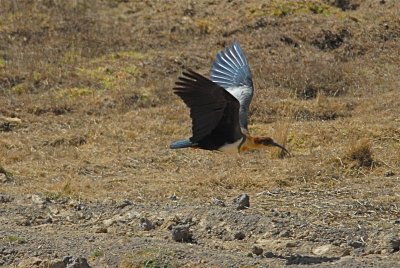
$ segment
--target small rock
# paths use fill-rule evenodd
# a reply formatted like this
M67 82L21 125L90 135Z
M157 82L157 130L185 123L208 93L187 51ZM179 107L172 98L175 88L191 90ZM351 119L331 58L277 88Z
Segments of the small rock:
M250 199L249 195L248 195L244 193L240 195L234 199L234 203L237 207L235 208L238 210L246 209L250 207Z
M224 201L220 199L214 198L213 200L213 204L219 206L224 207L226 206Z
M23 268L38 267L42 262L41 258L33 257L28 259L23 260L19 263L17 267L19 268Z
M363 242L359 241L351 241L347 244L350 246L356 249L359 248L361 248L365 246Z
M264 256L264 257L269 258L274 258L275 256L275 254L273 252L269 251L265 253Z
M87 258L79 257L68 256L64 257L63 261L66 266L66 268L91 268L88 263L86 259Z
M0 173L0 183L7 183L11 181L12 180L11 177L10 177L3 173Z
M161 226L164 222L164 218L157 218L153 224L155 225L153 226Z
M262 248L257 246L253 246L252 251L252 253L258 256L262 255L263 251L263 250Z
M133 204L133 202L129 200L125 199L127 200L124 200L118 204L117 204L116 208L119 209L126 208L124 207L129 206Z
M45 206L47 201L45 201L47 200L43 198L38 195L33 195L32 194L31 199L33 203L38 205L39 207L43 207Z
M392 238L390 241L389 245L389 249L390 253L392 253L400 251L400 238Z
M285 230L281 231L278 235L278 237L290 237L291 235L291 231L289 230Z
M141 216L141 214L133 210L130 210L122 214L117 214L112 217L113 218L103 220L103 223L107 228L115 223L127 223L133 219L136 218L140 218Z
M108 229L104 227L99 227L95 229L95 233L107 233L108 231Z
M239 231L240 232L235 233L234 238L236 240L243 240L245 238L245 234L243 232Z
M175 201L179 198L175 195L175 193L168 198L172 200Z
M395 173L391 170L389 170L385 172L384 175L386 177L390 177L395 175Z
M155 227L153 223L151 221L146 218L142 218L141 217L140 222L139 226L145 231L148 231L154 229Z
M7 203L12 201L13 199L13 198L6 194L0 194L0 203Z
M312 250L313 254L314 254L319 256L326 255L327 252L331 249L331 245L329 244L325 245L323 245L315 248Z
M287 248L293 248L297 246L298 246L298 242L294 241L289 241L291 242L287 242L286 245Z
M47 261L44 267L55 268L66 268L66 264L61 260L54 260L52 261Z
M184 225L180 224L180 225L173 226L171 231L172 235L172 239L177 242L187 242L191 241L192 237L192 233L191 235L189 228L189 225Z
M347 256L349 256L351 253L350 249L346 248L348 249L344 249L341 255L342 257Z
M246 256L249 257L253 257L253 254L249 252Z
M60 213L59 209L55 206L49 206L49 208L48 206L49 210L52 215L56 215Z
M400 219L398 219L394 221L394 224L400 224Z

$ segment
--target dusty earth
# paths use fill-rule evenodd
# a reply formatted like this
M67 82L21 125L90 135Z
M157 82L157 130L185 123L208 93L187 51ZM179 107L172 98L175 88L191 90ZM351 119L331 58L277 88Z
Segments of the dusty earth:
M398 267L400 263L400 23L400 0L255 1L149 1L115 0L101 1L11 0L1 2L0 23L0 266L9 267L376 267ZM269 135L287 147L292 155L287 158L274 149L233 155L197 150L171 150L167 147L172 140L190 136L190 119L186 107L172 92L173 83L185 67L207 75L215 54L235 40L239 41L249 58L256 90L251 109L250 131L255 135ZM249 203L239 207L238 195L249 195Z

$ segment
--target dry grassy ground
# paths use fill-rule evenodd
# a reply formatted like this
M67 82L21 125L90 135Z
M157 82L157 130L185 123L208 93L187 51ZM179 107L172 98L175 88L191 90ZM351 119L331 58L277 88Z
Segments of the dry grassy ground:
M0 236L0 265L15 265L35 256L43 260L53 260L69 254L85 256L93 267L168 267L271 266L315 264L321 266L367 266L392 267L400 261L400 79L400 2L396 0L336 1L152 1L118 0L58 1L54 0L26 1L5 0L0 10ZM190 136L190 117L182 101L172 94L173 83L186 66L207 75L215 54L234 40L240 41L251 66L256 91L251 110L250 131L254 134L271 136L288 147L293 157L281 158L278 151L261 151L232 155L196 150L171 150L167 147L172 140ZM192 243L176 243L171 238L169 228L178 223L190 224L193 235ZM250 194L251 208L244 211L236 211L231 204L234 197L243 192ZM155 230L145 231L139 226L140 218L147 218L156 224ZM261 256L249 255L255 244L268 253ZM225 200L227 207L213 205L213 198ZM243 240L234 239L239 230L246 234Z

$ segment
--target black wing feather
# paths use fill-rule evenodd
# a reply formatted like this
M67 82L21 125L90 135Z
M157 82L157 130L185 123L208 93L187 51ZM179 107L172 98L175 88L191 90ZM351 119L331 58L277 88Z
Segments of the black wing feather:
M237 99L234 97L222 87L201 75L191 70L184 72L177 82L173 92L178 95L190 109L190 113L192 120L192 129L193 135L190 140L193 142L200 142L205 139L209 140L218 139L223 144L227 142L233 142L242 137L239 124L239 111L240 105Z

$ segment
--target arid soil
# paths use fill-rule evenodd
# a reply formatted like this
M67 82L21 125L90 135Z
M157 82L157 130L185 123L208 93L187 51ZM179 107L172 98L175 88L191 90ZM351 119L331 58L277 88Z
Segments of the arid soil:
M0 23L0 266L9 267L383 267L398 267L400 259L400 0L224 1L149 1L119 0L58 1L54 0L16 1L1 1ZM171 89L184 68L190 68L207 76L216 53L237 40L246 53L253 75L255 94L251 107L250 132L255 135L266 135L285 145L292 154L288 158L275 149L229 155L193 149L169 150L170 141L191 136L189 111ZM243 209L238 204L238 196L248 194L249 202Z

